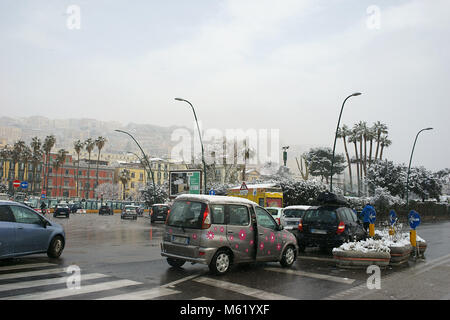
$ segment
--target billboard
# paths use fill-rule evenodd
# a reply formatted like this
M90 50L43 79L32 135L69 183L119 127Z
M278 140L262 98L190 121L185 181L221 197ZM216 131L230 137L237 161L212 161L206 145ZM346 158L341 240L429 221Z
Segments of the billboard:
M169 194L170 198L174 198L179 195L186 194L201 194L202 186L202 170L178 170L174 171L169 171Z

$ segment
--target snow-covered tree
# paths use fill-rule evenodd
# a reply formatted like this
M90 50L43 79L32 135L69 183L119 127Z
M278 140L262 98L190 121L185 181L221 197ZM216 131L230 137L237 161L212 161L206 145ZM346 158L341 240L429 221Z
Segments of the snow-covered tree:
M96 189L95 190L96 194L101 196L104 200L114 200L119 198L120 190L120 188L118 184L107 183L103 183L103 184L98 185Z
M437 175L428 170L423 167L415 167L411 169L409 180L409 190L418 196L424 201L425 199L432 198L437 199L439 202L439 197L442 193L442 182Z
M327 184L330 177L333 154L331 148L320 148L311 148L308 152L303 155L305 159L308 164L308 171L311 176L320 177L325 180ZM346 162L344 156L341 154L335 154L333 168L333 175L340 174L345 170L346 166Z
M376 188L382 188L388 191L391 195L396 196L403 196L405 192L406 180L407 172L407 168L404 164L399 165L395 164L391 161L381 161L379 160L372 163L369 167L367 171L366 181L369 187L370 194L374 194Z
M149 206L156 203L164 203L169 200L168 189L168 184L167 182L162 185L155 185L155 189L152 184L150 184L146 186L141 189L141 193L142 197L148 206Z

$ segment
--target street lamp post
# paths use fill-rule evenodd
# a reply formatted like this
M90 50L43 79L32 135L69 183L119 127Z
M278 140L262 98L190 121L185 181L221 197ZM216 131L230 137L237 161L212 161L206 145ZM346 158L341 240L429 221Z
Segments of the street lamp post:
M411 153L410 158L408 170L407 174L406 191L406 205L408 205L409 187L409 179L411 164L414 151L417 140L419 135L422 131L430 130L434 129L430 127L429 128L425 128L420 130L416 135L416 136Z
M147 156L135 138L129 133L125 131L116 129L115 131L118 132L126 134L132 138L137 145L141 151L145 160L146 163L150 171L152 180L153 188L153 198L155 202L155 190L156 192L154 177L153 171L152 171L150 163ZM148 176L148 173L147 174Z
M344 106L346 102L350 97L357 96L361 95L361 93L357 92L348 96L343 102L340 112L336 130L335 135L333 150L331 167L330 178L330 192L332 192L333 172L335 156L335 150L338 132L341 118Z
M204 174L204 194L207 194L207 190L206 181L207 181L206 176L206 165L204 155L204 148L202 140L202 138L198 122L195 110L192 104L187 100L180 98L175 98L175 100L180 101L182 101L188 103L191 107L193 112L197 127L201 144L202 154L203 172L204 170L203 176Z

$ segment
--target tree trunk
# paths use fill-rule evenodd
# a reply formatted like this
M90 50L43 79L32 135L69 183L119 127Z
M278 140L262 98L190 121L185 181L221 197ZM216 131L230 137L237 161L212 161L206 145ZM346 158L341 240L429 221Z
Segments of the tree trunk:
M358 196L360 196L360 177L359 166L358 151L357 147L357 143L355 140L354 145L356 159L357 169L357 180L358 192Z
M351 166L350 158L349 156L347 147L346 142L345 136L341 138L343 138L344 146L345 151L348 164L349 173L350 181L350 186L351 186L350 190L353 191L352 175ZM344 185L345 187L345 184Z
M369 166L371 165L372 161L372 153L373 139L370 139L370 143L369 156Z
M377 139L377 145L375 154L374 159L377 159L378 157L379 148L381 136L381 132L378 132Z

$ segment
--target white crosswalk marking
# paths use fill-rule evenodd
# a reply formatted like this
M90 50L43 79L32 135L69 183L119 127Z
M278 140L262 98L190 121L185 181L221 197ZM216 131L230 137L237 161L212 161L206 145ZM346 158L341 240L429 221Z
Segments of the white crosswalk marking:
M194 281L207 285L239 293L244 295L253 297L258 299L267 300L296 300L293 298L289 297L249 287L232 283L227 282L206 277L200 277L193 280Z
M44 286L57 284L66 283L69 277L60 277L56 278L39 280L27 281L4 284L0 284L0 292L28 288ZM97 278L107 277L107 275L96 273L92 273L94 274L89 274L81 275L81 281L86 280L99 279Z
M111 281L98 284L88 285L83 285L78 289L71 289L67 288L36 293L19 295L13 296L9 296L5 298L0 298L0 299L11 300L44 300L62 298L77 295L109 290L113 289L142 284L139 282L128 280L117 280L115 281Z
M8 271L24 269L41 267L56 266L57 266L56 264L44 263L37 263L35 264L26 264L18 265L6 266L0 267L0 271Z
M47 269L35 271L24 272L14 273L4 274L0 275L0 280L4 280L20 278L36 276L54 274L67 272L65 268L57 268L55 269Z
M173 294L181 293L180 291L159 287L151 289L135 292L118 295L115 296L105 297L96 300L145 300L154 299L163 296L165 296Z
M354 279L344 278L327 275L315 273L306 272L297 270L289 269L275 268L271 267L264 268L264 271L265 270L282 273L291 274L300 276L313 278L318 279L331 281L346 284L351 284L355 281Z

